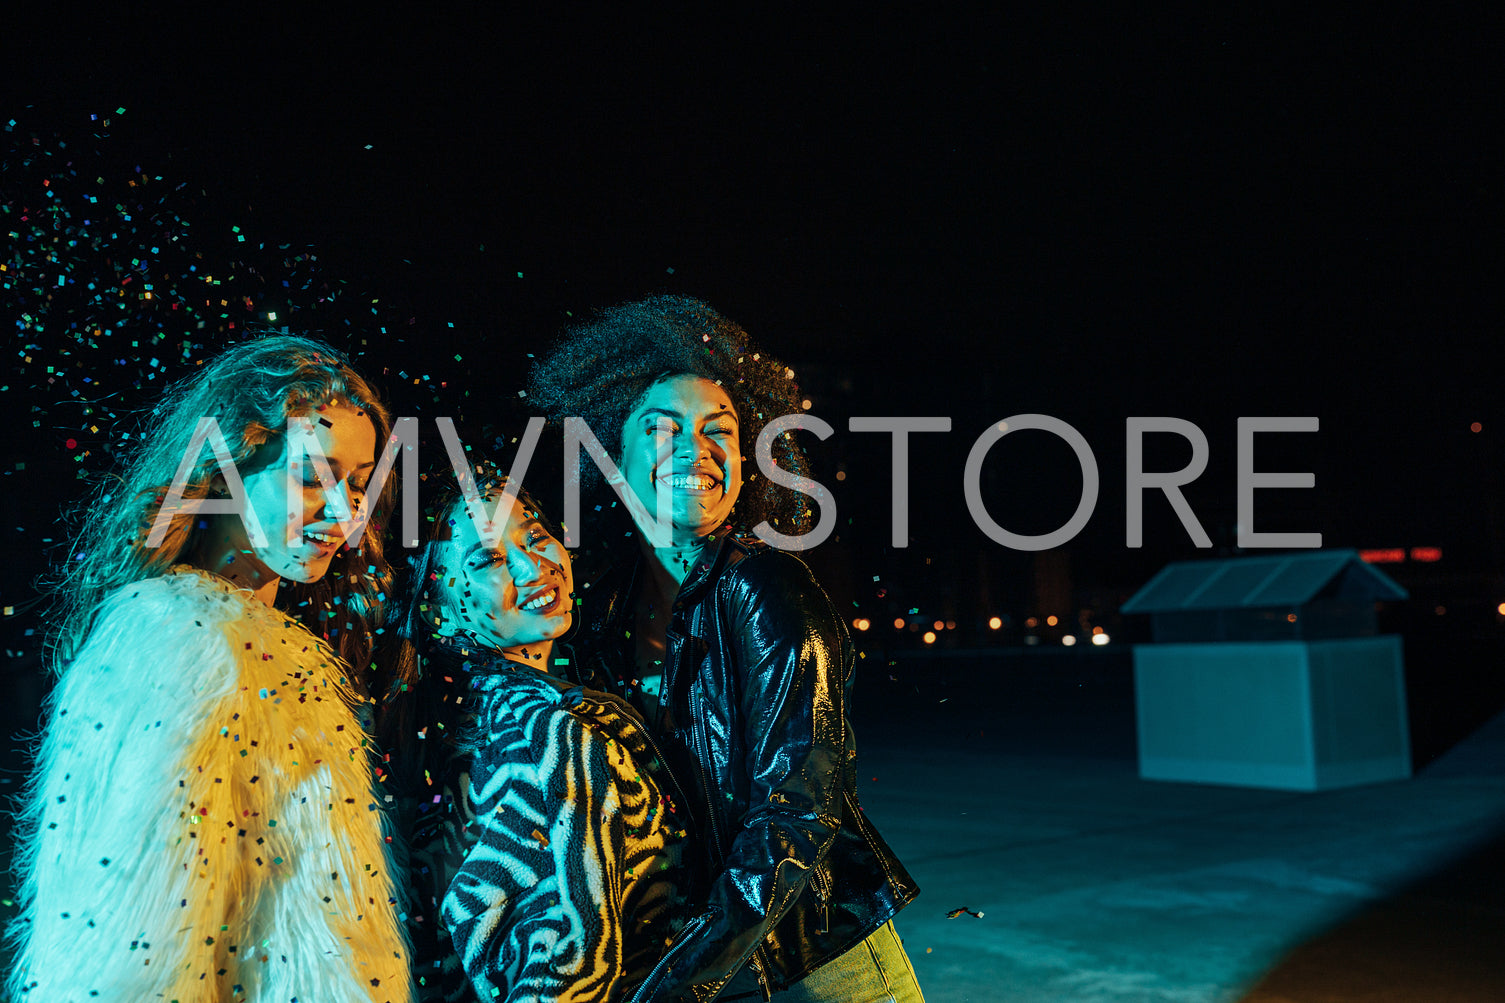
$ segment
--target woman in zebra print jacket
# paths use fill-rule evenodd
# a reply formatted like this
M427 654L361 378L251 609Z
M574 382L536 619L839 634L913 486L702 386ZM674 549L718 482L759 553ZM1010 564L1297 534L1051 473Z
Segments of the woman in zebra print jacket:
M554 643L570 628L574 604L570 559L532 499L483 464L469 497L452 495L435 509L434 530L415 563L383 718L401 786L412 889L406 917L414 940L415 975L422 999L608 1001L622 998L645 977L683 916L680 857L683 832L652 743L627 703L569 680L570 667Z

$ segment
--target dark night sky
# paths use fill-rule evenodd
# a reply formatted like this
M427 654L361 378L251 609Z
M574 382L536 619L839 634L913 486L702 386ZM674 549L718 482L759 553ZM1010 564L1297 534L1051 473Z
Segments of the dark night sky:
M522 22L487 4L397 14L197 14L187 22L30 11L5 30L6 109L20 133L88 135L88 114L126 107L109 138L109 158L204 190L204 225L234 219L271 244L313 245L326 272L365 290L414 323L369 349L370 358L415 369L415 354L506 416L530 353L579 311L659 289L701 294L800 370L817 413L839 427L824 461L849 473L835 489L854 546L881 548L887 536L887 443L844 431L849 414L951 415L953 433L915 438L913 547L949 563L995 546L967 523L959 480L968 445L989 422L1015 413L1044 412L1071 422L1091 441L1103 475L1097 515L1072 547L1078 582L1132 586L1165 560L1193 554L1164 502L1150 501L1144 552L1123 546L1124 418L1174 414L1207 432L1213 463L1187 495L1216 540L1230 540L1238 415L1317 415L1319 434L1261 439L1259 468L1315 471L1313 492L1260 492L1261 528L1321 531L1334 546L1441 545L1460 566L1498 568L1489 540L1505 424L1494 359L1502 268L1497 36L1480 25L1437 15L1164 14L1104 20L1099 13L756 18L679 21L626 13ZM1065 446L1016 436L995 451L995 514L1018 532L1047 532L1070 514L1080 482ZM66 469L58 430L6 446L38 470ZM55 507L61 488L34 477L15 492ZM1006 590L1028 560L997 552ZM1151 449L1151 463L1179 467L1187 451ZM8 544L22 552L31 538L6 525ZM12 523L35 517L13 497Z

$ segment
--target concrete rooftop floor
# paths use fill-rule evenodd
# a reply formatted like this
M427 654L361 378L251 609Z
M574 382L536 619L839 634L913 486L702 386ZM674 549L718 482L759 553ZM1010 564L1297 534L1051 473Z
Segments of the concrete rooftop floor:
M859 735L863 806L922 886L922 895L895 920L929 1002L1126 1003L1133 1001L1299 1003L1338 1001L1503 1001L1505 992L1505 714L1405 781L1319 793L1300 793L1142 781L1119 719L1108 723L1035 713L1027 722L1001 707L992 717L995 728L1051 733L1050 741L994 742L983 748L914 741L888 714ZM947 914L963 905L981 916Z

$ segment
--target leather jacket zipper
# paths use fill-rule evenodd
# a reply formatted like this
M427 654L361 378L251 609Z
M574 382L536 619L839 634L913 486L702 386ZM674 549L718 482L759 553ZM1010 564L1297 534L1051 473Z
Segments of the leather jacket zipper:
M811 872L811 883L815 891L819 908L822 916L822 933L830 933L830 900L831 896L828 878L821 866L817 865Z
M708 758L708 744L703 736L700 721L692 719L690 723L690 729L695 748L695 759L702 790L706 793L707 821L711 837L711 845L715 851L716 861L721 868L725 869L725 850L721 837L721 831L718 821L718 806L715 796L718 792L711 787L705 765Z
M710 913L704 913L691 920L680 933L675 943L655 965L647 977L634 992L628 1003L649 1003L654 997L644 993L656 993L658 983L676 957L692 940L694 935L711 922Z
M760 942L754 951L754 962L757 968L758 980L766 1003L772 1000L772 989L769 974L769 964L764 944Z

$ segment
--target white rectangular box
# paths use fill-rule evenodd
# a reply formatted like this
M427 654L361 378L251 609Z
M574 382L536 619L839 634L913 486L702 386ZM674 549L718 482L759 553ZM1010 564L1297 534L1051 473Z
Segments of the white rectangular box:
M1134 647L1135 690L1140 774L1142 778L1311 791L1408 778L1411 772L1401 638L1391 635L1333 640L1145 644Z

